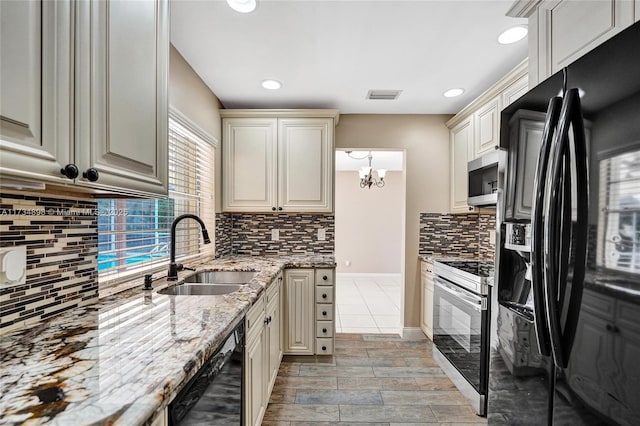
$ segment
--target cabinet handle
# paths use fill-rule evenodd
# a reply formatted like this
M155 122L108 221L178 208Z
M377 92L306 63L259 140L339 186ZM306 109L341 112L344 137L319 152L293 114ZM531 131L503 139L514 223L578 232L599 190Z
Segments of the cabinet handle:
M618 327L615 325L607 324L606 326L606 330L614 333L618 333L620 331Z
M264 324L269 324L269 318L265 318L264 320Z
M322 298L325 299L327 298L327 294L322 294Z
M323 333L327 333L327 329L325 328L323 328L322 331Z
M327 316L327 311L323 311L322 314L323 316Z
M321 278L325 281L329 280L328 279L328 276L326 275L325 275Z
M79 171L78 167L74 164L73 165L72 163L67 165L63 168L60 171L62 175L70 179L74 179L79 175Z
M468 209L469 211L473 211L473 207L469 206Z
M272 211L276 211L276 207L272 207Z
M278 207L278 210L281 211L284 209L282 207Z
M98 171L94 168L90 168L83 172L83 177L91 182L95 182L99 179L99 175Z
M322 348L322 351L326 351L327 349L327 347L326 346L322 346L321 350Z

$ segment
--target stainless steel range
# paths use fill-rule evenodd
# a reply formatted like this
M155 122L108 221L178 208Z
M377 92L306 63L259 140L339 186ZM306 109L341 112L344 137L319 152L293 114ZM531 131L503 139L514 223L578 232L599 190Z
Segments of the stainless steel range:
M445 260L434 262L434 306L433 351L434 357L444 371L475 408L479 415L486 415L486 400L488 384L488 343L486 338L488 331L490 290L493 283L494 269L493 263L470 260Z

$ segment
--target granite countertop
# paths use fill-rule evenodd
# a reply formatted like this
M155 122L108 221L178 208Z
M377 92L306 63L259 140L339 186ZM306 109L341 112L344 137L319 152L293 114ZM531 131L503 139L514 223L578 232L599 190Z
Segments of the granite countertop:
M107 424L135 425L148 423L173 399L184 384L195 374L206 359L213 354L226 336L242 319L249 308L280 271L286 268L335 267L334 256L309 256L297 255L274 257L231 257L190 264L198 270L254 270L259 271L253 280L236 292L221 296L171 296L158 294L157 290L167 287L169 283L164 278L154 282L154 291L134 289L101 299L97 304L67 312L33 328L0 337L0 424L43 424L66 425ZM187 271L179 274L181 279L193 272Z

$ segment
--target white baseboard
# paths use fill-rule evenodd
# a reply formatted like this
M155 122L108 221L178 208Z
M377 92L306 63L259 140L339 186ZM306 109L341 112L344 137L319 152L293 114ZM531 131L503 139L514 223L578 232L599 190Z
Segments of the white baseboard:
M401 278L401 273L336 273L336 278L345 278L349 279L364 278Z
M422 330L418 327L404 327L402 330L401 335L403 339L411 340L413 339L417 339L421 340L425 338L426 336Z

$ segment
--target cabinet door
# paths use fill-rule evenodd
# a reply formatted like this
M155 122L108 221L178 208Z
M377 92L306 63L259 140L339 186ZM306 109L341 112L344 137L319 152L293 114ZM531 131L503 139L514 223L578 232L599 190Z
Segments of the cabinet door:
M282 349L280 344L281 338L280 332L281 330L281 309L279 303L280 298L278 290L276 301L274 300L268 304L266 315L269 320L268 326L266 327L267 333L267 345L269 349L268 360L266 367L268 378L267 395L269 394L275 382L277 376L282 354Z
M333 127L333 119L321 118L284 118L279 120L278 138L279 178L278 184L279 190L279 205L284 211L307 212L333 212L333 177L334 173L333 160L334 156Z
M502 110L518 99L528 91L528 75L524 75L512 84L506 89L504 91L501 96L502 101L501 108Z
M609 405L609 398L608 393L612 388L609 377L614 376L616 367L612 359L613 334L606 330L611 322L593 314L586 309L582 309L572 352L581 356L572 356L567 372L569 386L589 405L599 411L606 413Z
M474 113L474 128L475 132L474 139L474 153L471 159L477 158L486 153L494 150L499 144L499 127L500 97L498 96L487 103Z
M506 219L531 219L535 175L544 126L544 120L545 114L536 112L521 111L514 116L509 124L510 128L509 167L508 173L506 195Z
M614 392L610 392L611 400L611 417L621 424L640 424L640 407L636 402L640 393L640 371L636 365L640 359L640 312L638 304L617 299L616 318L615 322L616 326L613 330L615 342L615 351L614 360L619 368L616 376L616 387Z
M314 354L314 348L314 270L288 270L285 274L285 314L284 318L285 324L285 346L284 350L285 354Z
M2 68L0 75L0 152L1 156L0 173L41 180L67 182L60 172L61 168L72 161L71 136L72 89L71 72L72 10L70 1L0 1L0 61Z
M99 188L167 195L168 83L168 0L110 1L84 0L78 2L76 62L76 130L76 156L81 172L91 168L97 170L99 177L96 183L82 177L77 181L81 184Z
M245 418L248 425L256 426L260 426L266 407L266 376L264 368L264 362L266 358L265 347L265 333L259 333L255 338L248 341L245 350L244 380L245 410Z
M277 208L277 181L276 177L277 169L277 120L270 118L229 118L223 120L223 207L224 211L241 212L271 212Z
M451 212L456 213L473 211L474 209L467 205L468 189L468 173L467 164L469 160L473 141L473 117L469 117L450 130L451 160Z
M539 59L539 82L551 75L610 38L634 22L634 5L632 0L601 0L589 1L567 0L558 0L542 3L538 10L538 50L542 55Z

